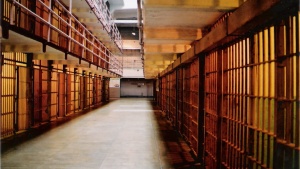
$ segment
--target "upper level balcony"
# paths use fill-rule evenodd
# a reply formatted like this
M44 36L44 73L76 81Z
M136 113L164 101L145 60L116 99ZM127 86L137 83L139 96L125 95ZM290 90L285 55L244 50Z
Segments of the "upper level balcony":
M106 47L109 46L113 46L117 47L115 40L110 40L110 43L115 45L106 45L104 42L105 37L115 37L107 33L102 32L103 36L96 36L94 32L89 29L85 24L79 21L80 19L70 11L71 7L68 7L59 0L38 0L34 1L28 0L6 0L1 1L2 11L2 52L16 52L33 53L35 59L40 59L43 54L43 59L56 60L64 60L68 62L61 62L67 64L77 58L79 64L84 63L91 65L88 67L95 67L110 71L118 76L122 76L122 65L115 55L114 51L120 52L120 48L114 49ZM98 26L101 31L118 32L113 28L109 27L107 22L102 28ZM119 35L114 38L117 39L121 39Z
M68 6L69 11L77 16L79 21L85 25L86 25L87 29L93 32L94 35L102 42L115 54L122 52L123 46L121 35L116 25L113 21L111 14L107 6L104 1L105 0L62 0L63 3Z

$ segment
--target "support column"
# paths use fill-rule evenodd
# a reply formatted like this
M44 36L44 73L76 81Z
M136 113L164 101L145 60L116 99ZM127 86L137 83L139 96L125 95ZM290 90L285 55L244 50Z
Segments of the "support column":
M27 67L29 70L29 78L30 83L28 91L29 96L26 97L28 97L28 101L27 104L29 105L29 109L28 111L30 115L29 129L32 126L34 126L34 80L33 82L34 78L33 62L33 53L27 53Z
M78 68L74 68L74 76L73 74L74 78L74 82L73 80L74 86L73 85L74 89L74 93L73 97L74 95L73 101L74 99L74 103L72 104L74 104L73 113L75 114L76 113L76 109L77 107L76 106L80 105L80 101L79 103L80 98L78 98L77 104L79 105L75 105L76 101L76 82L77 84L76 80L78 71Z

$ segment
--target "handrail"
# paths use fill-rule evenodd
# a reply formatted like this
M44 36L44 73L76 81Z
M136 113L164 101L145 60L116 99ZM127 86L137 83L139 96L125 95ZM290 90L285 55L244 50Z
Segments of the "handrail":
M121 35L117 28L117 27L114 22L111 21L113 20L112 18L108 8L103 2L104 1L100 0L97 1L101 3L98 3L94 0L86 0L95 15L102 24L105 29L106 27L107 32L112 34L112 36L111 37L119 48L122 49L123 47ZM100 10L103 9L105 10Z
M83 26L81 22L71 14L69 10L64 7L64 5L62 5L58 0L54 0L65 10L63 11L67 12L70 17L76 21L76 23L78 23L81 27L82 28L91 36L102 46L100 47L104 47L105 50L109 50L93 35L85 26ZM54 13L57 17L61 18L64 23L65 21L65 25L66 24L73 30L81 36L81 37L87 39L85 40L94 46L92 47L95 47L100 51L103 53L102 50L101 50L96 46L88 39L81 33L71 25L63 19L57 14L50 9L52 8L50 8L40 0L39 0L41 4L42 3L51 13ZM108 63L107 61L102 58L100 58L104 61Z
M25 6L15 0L11 2L16 6L18 6L22 8L26 11L31 15L38 19L45 24L50 28L56 31L61 35L65 37L69 40L73 42L81 47L86 51L90 52L93 56L95 56L100 59L106 63L108 63L110 67L117 69L115 73L123 72L119 70L123 67L121 65L116 58L93 34L85 27L57 0L54 1L58 2L58 4L62 6L63 10L65 10L70 18L74 19L74 21L80 25L83 30L82 32L88 33L86 34L90 36L100 45L100 48L97 46L92 42L85 36L66 21L40 0L37 0L45 7L46 7L49 12L57 17L59 21L62 21L69 28L80 36L87 43L85 44L90 44L93 49L90 49L85 45L80 42L79 42L66 33L62 31L58 28L53 25L48 21L33 12ZM96 49L103 54L108 57L109 60L103 58L94 52L94 49ZM90 62L93 62L93 58L91 58ZM107 69L111 69L112 68L107 68Z

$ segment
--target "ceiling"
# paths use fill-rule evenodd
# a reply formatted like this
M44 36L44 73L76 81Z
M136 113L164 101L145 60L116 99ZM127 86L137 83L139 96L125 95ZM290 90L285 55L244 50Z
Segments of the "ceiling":
M126 59L129 60L133 60L137 63L141 63L143 57L143 64L138 64L139 66L143 66L145 78L149 79L154 78L181 54L188 50L193 42L201 39L203 30L215 23L219 18L227 12L235 9L242 4L244 0L162 0L141 0L141 4L142 8L141 12L143 29L142 40L143 47L141 49L138 33L137 21L138 15L137 4L137 0L108 0L111 12L115 22L119 29L123 39L123 43L127 50L140 48L144 54L139 55L135 54L133 59ZM132 31L136 33L136 36L132 35ZM138 57L141 60L137 61Z

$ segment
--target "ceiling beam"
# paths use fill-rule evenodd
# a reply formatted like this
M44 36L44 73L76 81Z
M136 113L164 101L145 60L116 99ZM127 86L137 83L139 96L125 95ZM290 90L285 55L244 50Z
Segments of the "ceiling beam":
M71 65L75 67L88 68L90 68L90 64L86 63L81 63L80 65L79 60L79 58L76 62L76 60L55 60L54 59L53 64L58 64Z
M176 59L177 59L177 58L176 54L145 54L144 57L146 60L144 61L149 60L156 60L154 61L160 60L164 61L165 60L172 60L172 61Z
M240 4L241 1L239 0L144 0L144 4L143 4L145 8L151 7L155 7L174 8L198 8L224 10L232 9L237 8Z
M33 56L33 60L65 60L65 54L63 53L34 53Z
M93 13L93 11L89 8L72 8L72 12L75 13Z
M21 44L4 44L0 45L2 46L2 52L17 52L30 53L43 52L43 48L41 43L32 45L28 44L25 44L27 45Z
M170 44L146 44L145 43L144 48L145 53L149 54L154 53L183 53L187 51L191 46L190 45L180 44L176 45Z
M197 40L201 38L202 38L202 33L201 29L185 28L145 28L144 31L144 38L149 39L158 39L165 40L163 39L172 40Z
M100 23L100 21L98 19L94 18L80 18L79 21L83 23Z

